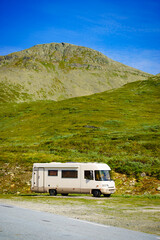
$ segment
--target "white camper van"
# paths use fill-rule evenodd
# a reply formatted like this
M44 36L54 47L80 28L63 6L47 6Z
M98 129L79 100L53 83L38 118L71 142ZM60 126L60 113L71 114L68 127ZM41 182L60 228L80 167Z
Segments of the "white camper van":
M115 185L114 181L110 177L110 168L107 164L95 163L59 163L54 162L50 163L33 163L32 184L31 189L33 192L50 193L50 195L54 195L58 194L67 195L70 193L76 193L93 194L94 197L100 197L101 193L106 197L108 197L115 192Z

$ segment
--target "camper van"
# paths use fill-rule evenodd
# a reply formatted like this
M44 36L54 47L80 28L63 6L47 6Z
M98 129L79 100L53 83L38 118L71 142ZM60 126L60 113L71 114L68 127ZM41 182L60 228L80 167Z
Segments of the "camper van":
M52 162L50 163L34 163L33 165L32 180L32 184L31 189L33 192L44 193L50 193L50 195L54 195L61 194L66 196L70 193L74 193L93 194L94 197L100 197L101 193L106 197L108 197L115 192L115 185L114 181L110 177L110 168L107 164L99 163L66 163Z

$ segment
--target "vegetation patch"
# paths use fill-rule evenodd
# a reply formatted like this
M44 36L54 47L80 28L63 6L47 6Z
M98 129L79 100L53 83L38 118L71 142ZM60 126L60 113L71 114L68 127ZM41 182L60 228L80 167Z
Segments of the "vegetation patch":
M121 88L106 92L85 97L74 98L58 102L50 101L41 101L18 103L0 103L0 157L2 173L0 177L2 187L1 192L29 192L32 166L34 162L50 162L55 161L66 162L70 161L79 162L103 162L109 164L112 169L114 178L117 186L117 192L135 194L150 193L155 194L159 193L160 177L160 127L159 123L160 117L160 100L159 96L160 88L159 80L158 78L147 81L140 81L128 84ZM20 167L17 172L15 166Z

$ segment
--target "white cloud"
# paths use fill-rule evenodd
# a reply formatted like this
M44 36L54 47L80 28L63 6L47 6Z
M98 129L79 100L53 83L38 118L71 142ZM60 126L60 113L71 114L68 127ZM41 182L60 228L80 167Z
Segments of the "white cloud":
M109 51L103 50L103 52L104 54L116 61L118 61L127 65L152 74L156 74L160 73L160 50L152 50L134 49L116 50L110 50L112 49L108 50Z

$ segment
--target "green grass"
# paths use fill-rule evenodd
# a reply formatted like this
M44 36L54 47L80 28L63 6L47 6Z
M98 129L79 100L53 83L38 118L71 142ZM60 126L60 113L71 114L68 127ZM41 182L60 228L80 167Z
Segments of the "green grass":
M159 78L147 80L128 84L119 89L84 97L74 98L58 102L48 101L39 101L27 103L0 103L0 151L1 169L4 170L1 177L1 182L6 191L13 192L8 181L15 182L14 192L23 189L27 189L27 182L31 173L32 164L35 162L45 162L58 161L65 162L69 161L88 162L104 162L109 164L114 171L132 176L138 180L143 172L150 176L160 179L160 95L160 82ZM16 172L15 167L21 167L19 174L19 179L22 170L26 176L26 180L22 178L19 186L14 179L8 173L10 168L13 173Z

